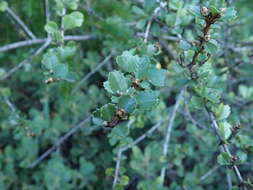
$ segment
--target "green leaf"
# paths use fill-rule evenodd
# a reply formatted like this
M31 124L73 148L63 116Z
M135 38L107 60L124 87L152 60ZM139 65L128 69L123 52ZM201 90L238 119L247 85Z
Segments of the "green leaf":
M140 63L139 62L139 58L140 59L137 55L132 55L132 53L128 51L124 51L122 55L121 56L117 56L116 61L122 71L129 72L134 72L136 69L136 64Z
M137 102L140 109L144 110L148 110L150 109L158 103L158 93L153 91L149 92L139 92L136 97Z
M202 13L201 15L200 8L197 6L190 6L188 12L189 10L189 13L197 17L203 18L202 17Z
M76 51L76 45L68 43L67 46L57 48L59 55L62 61L68 60L67 59L72 57L72 55L73 57Z
M223 16L223 19L230 20L235 19L237 17L237 13L234 7L229 7L228 9L227 7Z
M231 128L232 128L230 124L226 121L222 122L219 122L219 126L221 134L224 139L228 139L232 132L231 133Z
M138 21L136 25L136 28L140 30L144 28L146 24L146 19L142 19Z
M114 175L114 173L115 169L113 168L107 168L105 172L106 176L108 176L109 177Z
M204 107L204 103L201 97L193 96L191 99L191 103L195 109L203 109Z
M212 40L209 41L205 43L205 48L208 53L212 54L212 55L217 53L219 51L219 47L217 41L216 41L212 39Z
M75 82L77 77L75 73L73 72L68 72L66 76L65 75L64 80L68 81L69 82Z
M113 117L114 118L116 111L116 107L112 104L107 104L103 106L100 110L101 110L100 113L100 118L104 120L104 121L108 121L108 122L112 121Z
M139 15L143 15L141 16L145 15L145 12L140 8L136 6L133 6L132 10L135 14Z
M54 50L55 49L49 49L47 53L44 54L42 60L42 64L46 69L50 70L54 68L54 67L60 63L60 62L59 58L57 54Z
M227 118L230 114L231 113L231 109L229 105L224 105L222 102L215 110L215 114L217 117L218 121L227 119Z
M67 30L77 27L78 27L82 26L83 20L84 20L83 15L81 12L75 11L76 12L72 12L71 14L66 15L63 17L63 21L64 29Z
M248 100L253 99L253 87L251 87L243 85L239 85L239 90L238 88L239 92L239 93L242 97L243 98L246 100Z
M129 182L129 177L125 175L124 175L122 176L121 176L120 180L120 184L124 186L128 184Z
M0 11L4 12L8 7L8 3L5 1L1 1L0 4Z
M110 137L110 143L111 145L115 145L119 140L120 142L125 144L126 142L126 145L132 142L132 139L128 137L129 133L129 128L127 127L127 123L125 122L121 123L120 123L115 127L113 128L111 132L108 136Z
M220 97L219 93L216 89L205 87L204 88L201 94L200 94L201 96L206 98L207 99L211 102L214 103L218 103L220 99Z
M191 48L191 44L184 40L181 40L179 45L181 46L179 47L185 51L190 49Z
M222 11L218 10L218 8L213 6L212 5L209 9L212 14L215 15L222 13L220 12Z
M149 58L145 56L146 57L141 57L139 60L138 64L136 64L136 68L134 73L135 73L136 78L142 80L146 80L148 77L151 67L150 59Z
M67 75L68 73L68 67L64 64L58 64L54 67L53 68L54 74L56 78L64 79Z
M110 85L109 81L107 81L103 83L103 85L106 91L107 91L112 94L114 93L110 86Z
M222 153L220 154L219 154L217 158L217 162L221 165L229 165L230 163L230 157L228 153Z
M112 71L114 72L110 72L108 77L109 85L111 89L114 93L125 93L127 91L128 87L128 83L126 78L121 72L117 71Z
M134 98L130 96L126 95L127 96L121 96L119 99L119 105L118 103L119 108L121 108L127 112L128 113L129 113L133 112L136 107L136 102L135 98Z
M63 40L63 38L60 31L58 26L55 22L51 21L49 21L45 26L44 28L47 33L50 34L50 35L53 39L54 40L58 42L64 41Z
M76 10L78 8L78 4L79 0L63 0L64 5L70 9L72 10Z
M248 96L248 90L249 88L248 87L244 85L240 85L239 88L239 92L242 97L246 99Z
M154 68L152 69L151 69L148 75L149 82L155 86L161 87L165 85L165 80L167 71L163 69L158 69Z
M49 21L45 26L45 31L50 34L52 34L59 31L59 27L58 26L55 22L51 21Z

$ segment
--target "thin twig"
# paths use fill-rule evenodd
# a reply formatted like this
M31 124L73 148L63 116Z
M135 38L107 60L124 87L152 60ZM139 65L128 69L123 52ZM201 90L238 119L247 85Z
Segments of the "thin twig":
M43 53L43 50L47 48L51 42L50 38L49 40L44 43L36 52L26 59L24 60L16 66L10 70L0 78L0 81L2 81L9 77L10 76L14 73L19 69L29 62L30 62L33 57L39 55L42 51Z
M185 91L185 86L181 91L178 97L175 105L172 111L169 123L167 127L166 133L165 140L163 147L163 156L166 157L168 153L169 144L170 140L171 133L175 118L177 111L179 107L181 101L183 97L183 95ZM162 180L163 183L165 175L166 167L163 167L161 170L161 172L160 176Z
M166 42L160 39L159 38L159 42L161 45L165 50L165 51L169 57L170 58L174 60L177 60L177 57L175 53L172 49L173 48L170 48Z
M76 92L79 88L81 88L82 85L94 74L102 67L109 62L109 61L112 57L112 54L109 55L100 63L93 69L87 74L83 77L81 81L75 86L72 92L72 93Z
M1 95L4 101L11 111L12 112L14 113L17 119L21 118L20 117L18 113L15 111L17 111L13 103L6 97L2 94Z
M130 144L126 146L121 148L123 152L129 149L130 148L131 148L139 143L151 134L161 126L161 125L164 121L165 120L158 122L157 124L152 127L146 132L135 140Z
M146 132L135 140L130 144L119 149L118 151L116 163L116 167L114 177L113 185L113 189L114 189L118 181L119 174L120 170L120 165L122 154L125 151L131 148L139 143L143 140L150 135L160 127L163 122L165 122L165 120L158 122L157 124L152 127Z
M45 10L46 22L47 24L50 20L50 16L51 16L49 2L48 0L43 1L45 2Z
M93 8L91 6L90 0L86 0L86 5L82 7L90 14L88 15L92 15L96 18L101 21L105 21L105 19L99 15L99 14L95 12Z
M208 128L202 124L201 125L200 120L197 121L192 115L189 109L188 102L187 103L185 99L185 103L184 106L185 104L185 109L183 113L180 114L183 114L186 118L186 119L192 122L192 124L201 129L208 129L206 130L210 129Z
M230 173L227 172L227 180L228 186L228 190L232 190L232 179Z
M157 15L161 9L165 7L167 4L167 2L159 2L159 6L156 8L155 9L151 17L148 22L145 32L144 36L144 40L145 44L147 42L150 30L153 20Z
M221 147L222 147L221 151L226 153L231 157L232 155L229 149L227 144L225 144L223 139L220 133L219 127L215 118L214 114L210 111L209 111L206 106L206 110L208 115L210 119L212 124L212 128L213 128L218 139ZM237 166L233 164L232 167L233 170L237 178L237 180L241 189L245 190L246 189L245 182L243 179L238 167Z
M42 39L38 39L22 41L13 43L0 47L0 52L3 52L15 49L22 47L28 46L35 45L39 44L44 43L48 40L48 38L44 38ZM91 39L96 37L96 36L92 34L89 34L85 35L81 35L69 36L65 36L64 39L66 41L71 41L69 40L78 41L82 41Z
M119 149L118 151L116 165L114 177L113 184L113 189L115 189L115 187L118 181L120 169L120 165L122 154L122 149Z
M200 177L200 181L203 181L211 175L217 170L221 167L218 165L217 165L214 167L202 176Z
M56 143L44 153L36 160L29 166L29 168L33 168L43 161L46 158L56 149L62 144L70 137L75 133L81 129L84 125L90 118L91 117L88 117L82 121L74 127L68 132L64 135L58 139Z
M16 15L14 11L13 11L9 8L6 9L6 10L9 15L17 22L26 33L27 35L33 39L36 39L36 37L33 33L21 19Z
M66 13L66 9L64 8L62 9L61 22L61 38L64 39L64 24L63 19ZM64 40L63 40L60 45L62 48L64 44Z

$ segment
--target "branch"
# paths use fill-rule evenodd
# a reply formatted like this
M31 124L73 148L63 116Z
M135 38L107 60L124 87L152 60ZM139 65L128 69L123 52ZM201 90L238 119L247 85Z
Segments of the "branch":
M154 10L153 14L149 20L148 22L144 36L144 40L145 44L147 42L150 30L153 20L157 15L160 11L162 7L163 9L167 4L167 2L159 2L159 6Z
M0 52L3 52L15 49L22 47L34 45L44 43L48 40L48 38L44 38L42 39L38 39L22 41L13 43L0 47ZM97 36L90 34L86 34L88 35L83 35L69 36L65 36L64 39L66 41L71 41L69 40L78 41L82 41L91 39L96 37Z
M164 121L161 121L159 122L148 130L148 131L139 137L130 144L126 146L121 148L123 152L131 148L139 143L154 132L154 131L158 129Z
M228 144L225 144L223 139L220 133L219 127L215 118L214 114L206 108L207 113L212 123L212 127L215 132L216 135L220 143L221 148L222 147L221 151L227 153L230 157L232 156L230 151L227 145ZM237 166L233 164L232 167L233 170L237 178L237 180L241 189L245 190L246 189L245 185L245 181L243 179L238 167Z
M228 186L228 190L232 190L232 181L230 173L227 173L227 180Z
M2 81L9 77L10 76L14 73L20 68L22 67L29 62L30 62L33 57L38 55L42 52L48 47L51 42L50 38L49 40L44 43L36 52L26 59L24 60L16 66L10 70L0 78L0 81Z
M113 189L114 189L118 181L119 173L120 169L120 165L122 154L125 151L131 148L139 143L154 132L154 131L158 129L165 120L158 122L157 124L152 127L146 132L135 140L130 144L124 147L121 147L118 151L116 164L115 175L114 173Z
M105 19L99 15L99 14L94 11L94 8L93 10L91 6L90 3L91 5L90 0L87 0L86 3L86 5L82 7L87 11L88 14L89 12L89 15L92 15L96 18L101 21L105 21Z
M118 181L120 169L120 164L122 155L122 151L120 148L118 151L116 165L114 177L113 184L113 190L114 190L116 185Z
M80 89L82 85L94 74L102 67L112 58L112 54L111 54L109 55L100 63L93 69L87 74L83 77L81 81L75 86L72 92L73 93Z
M60 27L61 33L61 38L64 39L64 28L64 24L63 19L66 13L66 9L64 8L62 9L61 20L61 29ZM60 45L62 48L64 44L64 40L60 42L62 43Z
M46 158L57 148L62 144L70 137L84 126L84 125L90 118L90 116L89 116L74 127L68 132L64 135L58 139L56 143L44 153L28 167L30 168L34 168L36 166Z
M189 102L185 101L185 109L183 113L180 114L183 114L186 118L186 120L191 121L192 124L197 127L201 129L205 129L209 130L209 128L208 128L204 125L200 123L200 119L198 122L196 119L195 120L191 113L189 109L188 103Z
M26 33L30 38L35 39L36 39L36 37L33 33L27 26L14 12L15 11L13 11L9 8L6 9L6 10L9 15L17 22Z
M184 92L186 87L184 87L181 91L178 97L175 105L172 111L169 123L167 127L165 141L163 147L163 156L166 157L168 152L169 145L171 133L175 118L177 111L179 107L181 101L183 97ZM160 177L161 177L163 183L165 175L166 167L163 167L161 171Z
M51 13L50 12L49 1L47 0L43 1L45 2L45 14L46 18L46 22L47 24L50 20Z
M218 165L217 165L214 167L205 174L204 175L200 177L200 181L203 181L211 175L217 170L221 167Z
M170 58L174 60L177 60L177 57L174 51L170 48L166 42L160 39L159 38L159 42L161 45L165 50L165 51L169 57Z

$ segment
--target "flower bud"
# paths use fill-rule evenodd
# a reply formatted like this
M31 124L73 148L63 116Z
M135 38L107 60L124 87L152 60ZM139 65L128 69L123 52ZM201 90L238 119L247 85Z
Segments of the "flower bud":
M49 77L49 78L45 80L46 85L47 84L51 83L55 81L55 79L51 77Z
M209 13L209 9L206 7L202 7L201 9L201 13L204 17L205 16Z
M226 8L220 8L220 10L223 14L226 10Z
M204 39L206 42L211 40L211 36L208 34L204 36Z

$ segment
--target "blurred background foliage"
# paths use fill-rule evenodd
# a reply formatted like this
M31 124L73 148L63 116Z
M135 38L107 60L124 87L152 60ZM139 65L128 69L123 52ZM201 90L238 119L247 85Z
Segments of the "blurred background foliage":
M253 41L252 29L253 25L253 5L251 0L206 1L198 0L169 0L168 10L162 10L151 26L149 42L161 44L162 53L156 57L156 66L168 70L166 85L161 91L161 100L156 108L142 115L131 118L131 130L127 131L125 125L123 131L118 129L119 125L111 131L100 126L95 122L88 121L81 130L69 138L44 160L33 168L28 168L37 158L58 141L58 139L99 107L110 101L110 97L103 87L103 83L106 79L109 72L116 68L115 57L124 51L140 45L148 22L157 6L156 0L79 0L77 10L84 14L84 22L82 26L65 32L65 35L76 35L91 34L96 37L82 41L76 41L77 50L69 62L72 71L76 72L76 82L72 83L61 81L48 85L44 83L45 77L41 64L43 54L34 57L19 70L0 83L0 189L27 190L45 190L112 189L113 173L115 167L116 149L111 140L117 137L121 140L127 137L135 139L162 119L167 120L169 114L175 103L176 97L186 80L176 62L180 51L179 42L181 38L191 41L197 37L193 16L188 11L194 5L201 6L219 2L234 6L237 11L237 19L229 23L220 24L220 32L215 37L221 45L220 51L214 56L212 61L215 71L220 78L218 86L222 86L223 101L231 106L232 110L229 120L236 125L239 121L244 128L234 140L232 150L242 159L241 170L244 177L253 181L252 154L244 152L246 146L253 146L253 121L253 84L252 75L253 63L252 59ZM215 135L209 130L208 123L201 112L194 110L189 102L190 95L186 93L184 102L176 117L168 157L169 163L165 181L166 187L162 187L157 180L161 168L163 136L167 123L137 146L127 152L122 163L122 175L127 177L124 189L159 190L167 189L174 190L200 190L227 189L227 167L217 165L218 145ZM28 0L24 1L8 0L8 5L29 27L38 38L46 38L45 4L43 0ZM12 43L29 39L22 29L12 19L6 11L1 11L0 16L0 47ZM28 57L32 55L39 45L32 45L0 53L0 77ZM106 64L84 82L77 90L73 91L80 80L100 64L110 53L112 57ZM60 24L60 17L56 13L56 5L54 0L49 1L51 16L50 20ZM192 122L186 112L186 105L197 123ZM204 176L209 170L213 170L212 175ZM236 182L231 171L233 183ZM196 124L202 127L197 129ZM55 47L56 43L49 46Z

